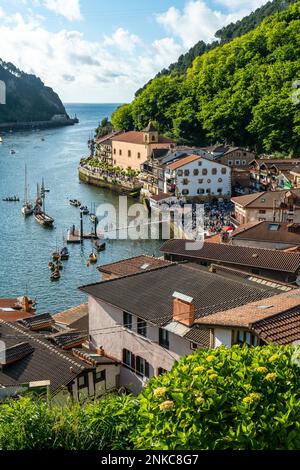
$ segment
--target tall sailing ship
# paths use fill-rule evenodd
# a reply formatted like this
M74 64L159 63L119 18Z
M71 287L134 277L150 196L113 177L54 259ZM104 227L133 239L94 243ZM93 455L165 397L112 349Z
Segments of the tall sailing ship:
M45 191L44 184L43 182L41 190L38 183L37 188L37 197L34 212L34 216L36 221L41 225L49 227L52 227L54 223L54 219L49 215L46 213L45 206Z
M33 206L29 200L28 192L27 173L27 167L25 164L25 181L24 196L24 200L23 205L21 210L22 214L26 217L32 215L34 211Z

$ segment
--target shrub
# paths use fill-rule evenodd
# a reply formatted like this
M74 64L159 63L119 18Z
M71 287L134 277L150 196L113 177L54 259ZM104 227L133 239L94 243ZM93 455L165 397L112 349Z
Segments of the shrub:
M290 359L294 349L275 346L252 348L235 346L231 349L222 348L208 352L201 350L191 356L185 358L169 372L158 378L153 378L139 397L140 406L133 438L135 449L159 449L163 450L198 449L300 449L300 392L299 367Z
M136 410L136 400L129 395L115 396L111 395L102 400L90 402L86 404L75 403L71 400L66 407L62 408L58 406L49 406L45 401L30 397L26 397L16 401L12 401L1 406L0 421L0 450L54 449L77 450L114 450L130 448L129 434L134 422L134 417Z

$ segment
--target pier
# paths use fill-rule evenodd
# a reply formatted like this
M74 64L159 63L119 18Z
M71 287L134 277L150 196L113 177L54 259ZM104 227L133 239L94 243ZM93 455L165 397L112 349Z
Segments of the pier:
M83 214L81 210L80 215L80 228L79 228L74 225L68 229L66 240L67 244L79 244L83 243L84 240L98 240L99 238L97 234L97 220L95 220L94 226L94 230L89 233L85 233L83 227Z

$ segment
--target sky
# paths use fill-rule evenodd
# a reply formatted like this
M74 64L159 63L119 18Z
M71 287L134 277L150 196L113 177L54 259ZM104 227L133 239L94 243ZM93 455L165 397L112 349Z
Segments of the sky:
M26 72L35 74L56 91L64 102L89 103L122 103L131 101L135 92L158 72L175 61L199 40L212 41L216 31L225 25L240 19L267 2L267 0L62 0L0 0L0 58L15 65Z

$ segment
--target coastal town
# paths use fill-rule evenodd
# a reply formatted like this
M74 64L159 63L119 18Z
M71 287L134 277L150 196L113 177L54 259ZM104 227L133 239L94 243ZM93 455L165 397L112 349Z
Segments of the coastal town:
M204 204L205 238L202 248L187 250L185 238L161 241L160 257L142 255L99 266L99 283L77 287L87 296L87 302L54 315L38 312L27 297L0 300L1 340L9 339L0 374L1 397L14 395L35 385L48 387L55 401L62 402L70 396L77 400L87 397L98 397L122 387L137 395L150 378L171 370L175 362L199 349L212 349L246 344L250 347L270 344L291 345L300 340L300 160L293 158L283 160L265 156L260 157L248 149L224 144L200 148L176 146L176 142L161 135L151 122L143 131L117 132L89 141L90 156L81 160L79 178L89 184L112 189L123 194L140 196L150 211L160 210L161 204L180 203Z
M0 458L4 465L40 462L76 468L112 464L134 469L142 465L206 465L245 465L281 465L300 448L300 0L168 0L158 2L74 0L17 1L0 1L0 214Z

